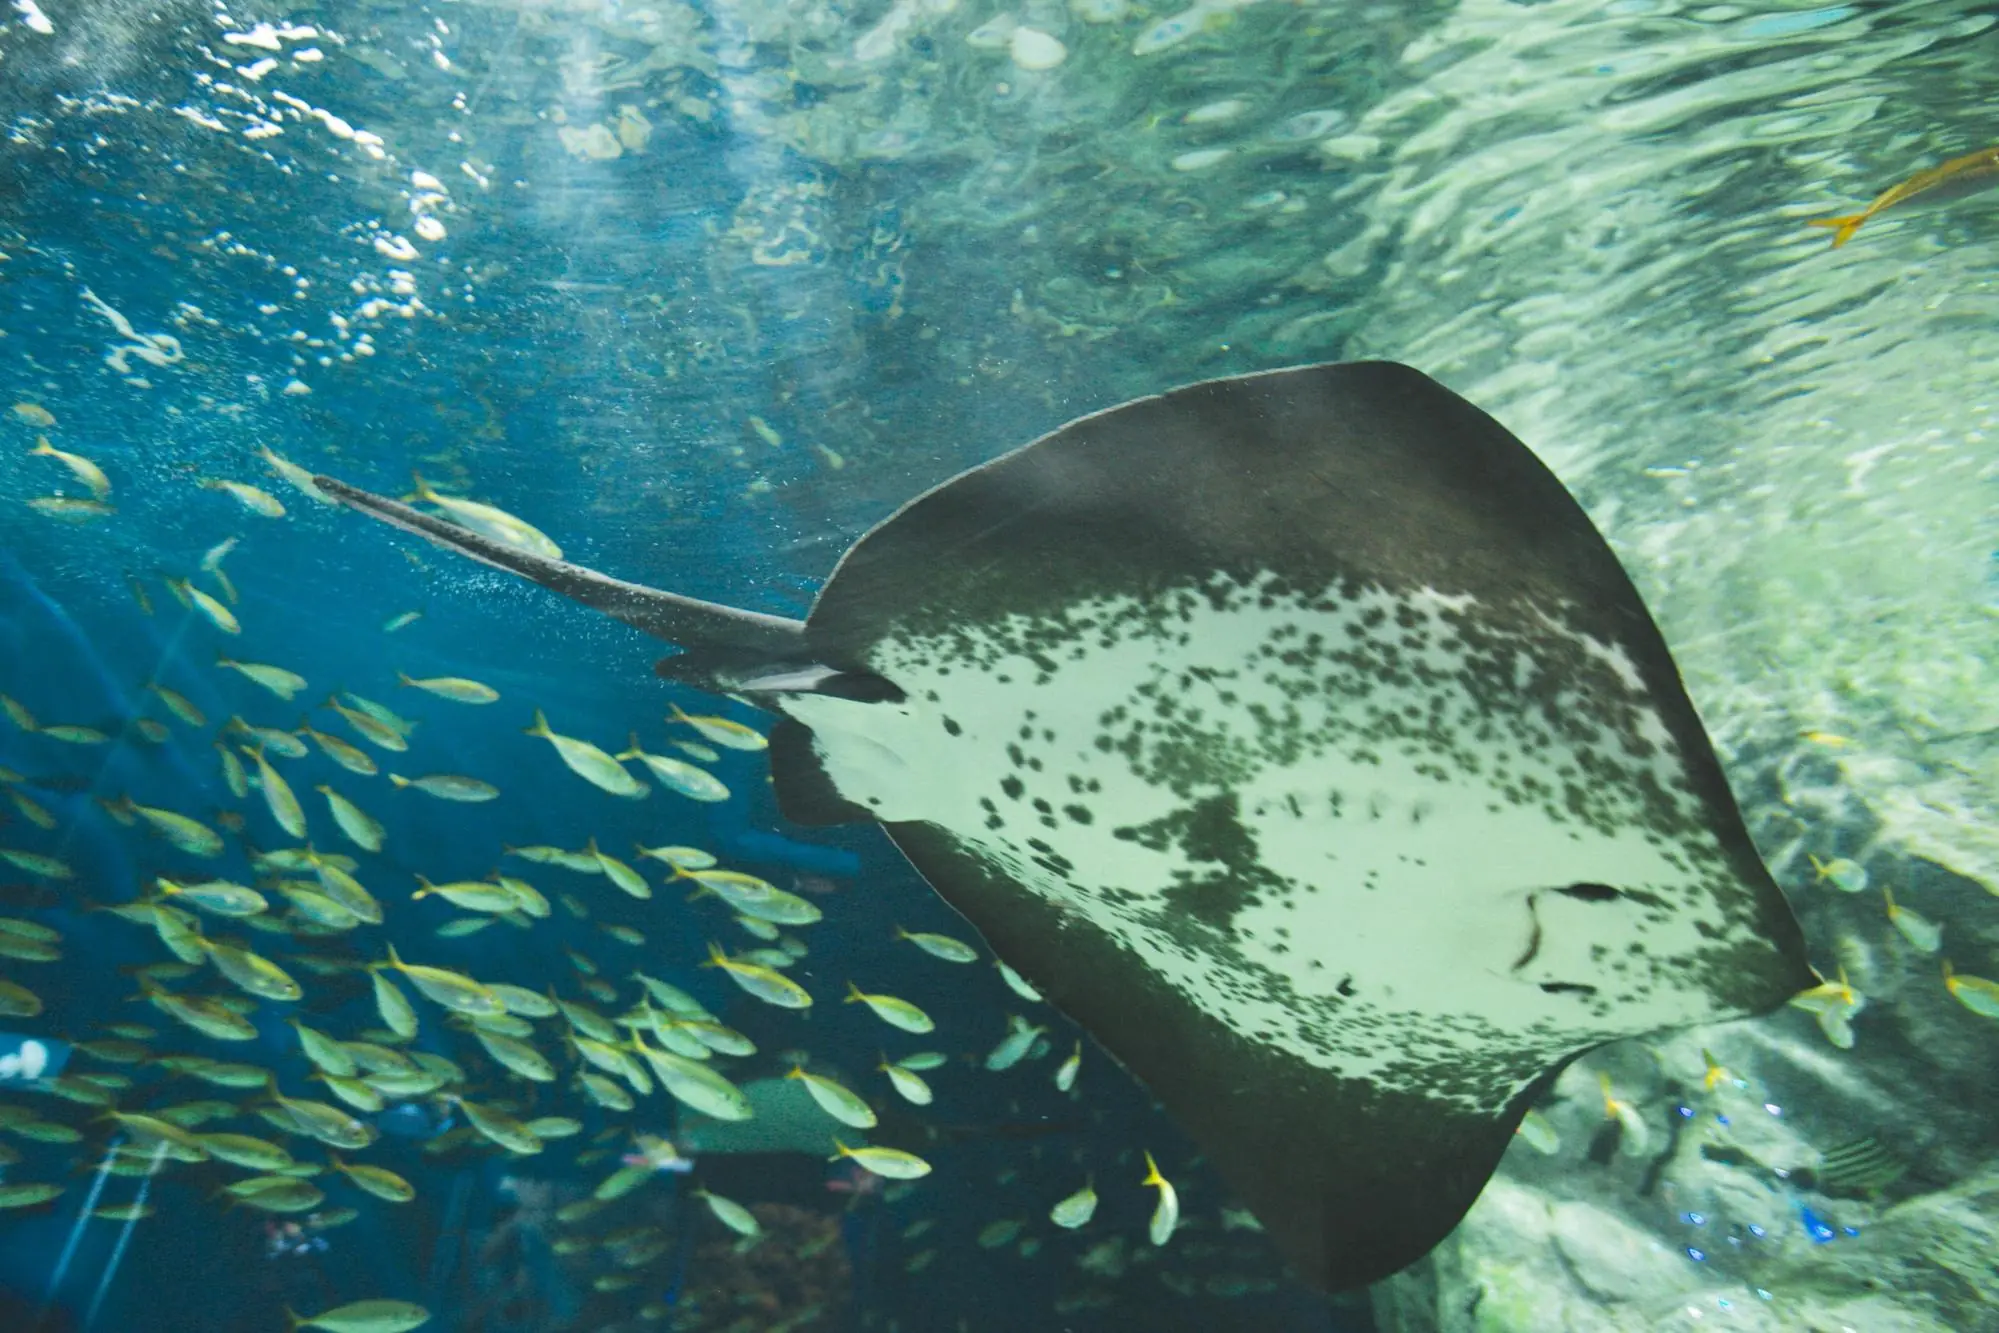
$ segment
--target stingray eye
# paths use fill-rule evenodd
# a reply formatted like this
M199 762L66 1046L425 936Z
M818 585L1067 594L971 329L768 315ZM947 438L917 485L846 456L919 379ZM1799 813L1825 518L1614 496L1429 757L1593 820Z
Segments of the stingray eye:
M1560 887L1554 891L1566 896L1587 902L1602 902L1614 900L1622 896L1616 888L1599 883L1583 882Z

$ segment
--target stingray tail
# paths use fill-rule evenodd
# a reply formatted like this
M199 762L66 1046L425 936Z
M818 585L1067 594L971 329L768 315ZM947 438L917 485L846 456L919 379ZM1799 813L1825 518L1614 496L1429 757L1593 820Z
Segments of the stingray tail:
M1811 227L1833 229L1832 248L1841 248L1869 217L1869 213L1863 213L1825 219L1811 220L1806 224Z
M312 483L340 503L485 564L524 577L653 636L680 645L684 653L660 664L663 675L713 689L734 689L738 680L810 664L803 621L749 612L619 580L590 569L523 550L389 498L362 490L330 477L316 476Z

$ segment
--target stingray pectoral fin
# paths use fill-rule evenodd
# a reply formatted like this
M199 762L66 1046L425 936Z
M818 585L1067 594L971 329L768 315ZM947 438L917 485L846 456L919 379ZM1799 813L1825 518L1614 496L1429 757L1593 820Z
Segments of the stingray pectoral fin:
M620 580L569 562L549 559L327 476L315 476L314 484L342 503L379 520L488 565L524 577L653 636L682 646L689 660L676 659L672 676L699 682L715 679L735 670L773 669L807 661L803 622L731 608Z
M1522 1091L1484 1113L1451 1098L1407 1091L1424 1083L1425 1071L1404 1068L1395 1083L1348 1079L1234 1032L1151 971L1139 954L1044 899L1019 891L933 824L888 824L892 839L932 885L982 932L992 947L1139 1079L1202 1150L1304 1281L1333 1292L1378 1281L1423 1257L1456 1226L1491 1177L1523 1113L1561 1066L1531 1072ZM1427 1072L1440 1092L1459 1091L1469 1074L1454 1061Z

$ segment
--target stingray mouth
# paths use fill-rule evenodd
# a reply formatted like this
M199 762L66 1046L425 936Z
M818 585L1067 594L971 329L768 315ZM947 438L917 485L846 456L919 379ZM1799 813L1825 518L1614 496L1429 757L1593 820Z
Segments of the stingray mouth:
M1614 903L1624 898L1622 891L1612 886L1596 882L1587 881L1530 891L1525 898L1529 929L1524 947L1508 969L1517 976L1540 956L1546 938L1538 910L1538 900L1544 894L1554 894L1584 903ZM1534 982L1543 993L1551 995L1573 995L1585 998L1594 997L1599 989L1594 984L1558 979Z

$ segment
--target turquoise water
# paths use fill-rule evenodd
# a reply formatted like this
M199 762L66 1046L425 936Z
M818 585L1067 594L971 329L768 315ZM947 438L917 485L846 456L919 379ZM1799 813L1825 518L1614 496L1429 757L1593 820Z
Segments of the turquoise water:
M367 1297L418 1302L438 1329L1995 1328L1990 1282L1952 1256L1990 1227L1991 1032L1884 910L1881 887L1938 925L1961 974L1997 976L1994 698L1992 320L1999 191L1882 212L1836 251L1807 220L1854 212L1900 179L1991 143L1992 16L1964 4L1131 5L484 3L251 8L51 0L0 10L0 686L39 730L0 722L0 765L14 772L0 845L62 863L0 867L0 913L60 933L60 959L0 958L41 1007L0 1027L63 1048L139 1023L148 1052L72 1050L65 1076L111 1075L123 1110L228 1102L199 1129L281 1138L305 1161L327 1154L255 1117L255 1097L157 1064L175 1053L268 1068L285 1095L324 1097L287 1018L350 1040L382 1024L362 964L401 957L622 1011L642 971L689 991L758 1048L720 1064L777 1096L796 1052L873 1103L879 1141L923 1154L931 1176L886 1187L817 1152L829 1131L795 1095L778 1144L702 1141L662 1092L621 1113L590 1097L561 1020L534 1022L556 1082L517 1079L427 999L417 1047L462 1064L464 1096L581 1128L511 1156L433 1098L366 1114L382 1137L363 1157L415 1186L401 1205L326 1173L323 1202L293 1214L226 1205L238 1168L166 1160L99 1175L112 1145L154 1142L48 1090L5 1093L74 1143L3 1132L6 1182L62 1185L50 1202L0 1213L0 1328L259 1329ZM1196 379L1359 356L1411 363L1504 420L1579 496L1647 597L1821 971L1846 970L1866 1002L1843 1049L1801 1012L1609 1049L1565 1074L1544 1109L1561 1142L1551 1159L1520 1149L1433 1266L1376 1292L1329 1301L1303 1288L1146 1091L1059 1014L1008 989L985 947L871 827L795 828L776 813L761 752L686 753L670 706L765 728L768 716L655 678L656 645L606 619L312 499L273 471L263 451L393 496L424 480L520 515L589 567L737 607L798 617L847 545L913 494L1087 412ZM138 900L156 878L257 880L250 853L294 844L259 791L231 792L220 758L230 720L341 735L395 773L477 777L497 799L459 804L346 770L317 747L279 765L319 850L351 856L384 922L290 936L203 918L292 972L304 997L247 1005L251 1040L216 1042L139 999L139 969L170 960L153 929L96 908ZM757 1003L701 961L766 945L633 846L696 846L819 907L790 975L816 998L809 1017ZM617 800L523 732L538 707L560 733L702 763L730 798ZM451 936L473 914L410 892L498 870L532 881L553 910ZM583 1217L570 1209L620 1166L637 1133L675 1137L692 1162ZM1863 1135L1886 1142L1901 1168L1887 1185L1827 1194L1796 1174ZM645 874L651 898L504 849L590 840ZM321 701L344 690L416 722L405 753L372 748ZM123 796L221 832L220 857L193 856L111 808ZM923 1005L938 1032L909 1037L840 998L849 978ZM1166 1249L1148 1242L1145 1151L1176 1181L1186 1226ZM877 1062L927 1048L944 1054L927 1107L897 1097ZM1646 1152L1602 1149L1603 1072L1650 1128ZM379 853L342 837L319 784L381 821ZM692 1187L754 1207L769 1236L743 1247ZM499 700L471 706L398 684L398 674L483 681ZM1015 1015L1047 1029L1015 1068L983 1067ZM896 926L974 943L978 962L954 966L895 938ZM215 663L218 653L305 677L291 700ZM1090 1177L1103 1205L1073 1233L1047 1213ZM98 513L87 481L35 442L98 465L111 486ZM240 635L172 592L181 579L228 607ZM212 481L259 486L285 513L264 517ZM136 1223L86 1215L141 1195L153 1211ZM1719 1123L1752 1166L1702 1154ZM1950 1278L1915 1282L1897 1263L1921 1251ZM1913 1295L1868 1294L1867 1277L1894 1271ZM1860 893L1812 867L1865 867ZM241 995L206 969L189 991ZM1054 1074L1081 1042L1075 1090Z

